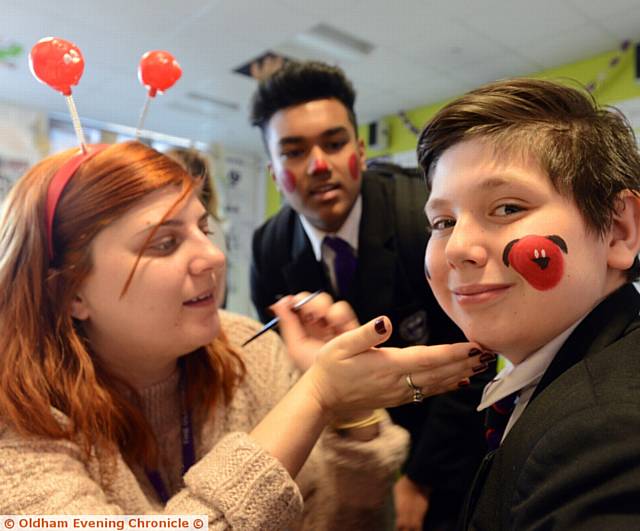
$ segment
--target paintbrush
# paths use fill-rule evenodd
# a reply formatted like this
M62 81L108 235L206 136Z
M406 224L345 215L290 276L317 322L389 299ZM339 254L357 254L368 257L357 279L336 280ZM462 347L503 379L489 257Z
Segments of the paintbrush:
M280 320L278 317L276 317L270 321L263 326L259 331L247 340L241 345L243 347L262 335L269 330L277 326ZM323 291L319 290L302 299L292 306L292 311L297 311L304 305L310 301Z

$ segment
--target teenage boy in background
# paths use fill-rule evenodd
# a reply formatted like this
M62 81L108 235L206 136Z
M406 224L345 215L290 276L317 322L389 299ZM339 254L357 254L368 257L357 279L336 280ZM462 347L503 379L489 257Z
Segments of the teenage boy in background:
M260 128L270 160L271 175L287 204L254 233L251 278L252 298L261 320L268 321L272 316L268 308L283 295L322 289L351 304L362 323L379 314L387 314L395 325L389 345L435 344L456 342L464 339L459 330L443 313L425 283L422 259L426 245L425 220L423 210L426 194L421 180L401 174L386 177L366 171L364 142L358 136L354 109L355 91L341 70L318 62L288 63L260 84L253 98L251 116L252 123ZM390 410L393 420L408 429L412 437L412 451L420 444L427 450L424 456L412 452L403 475L394 489L398 529L419 530L428 509L427 529L449 529L460 509L464 494L483 455L482 418L474 409L482 386L473 384L456 395L461 414L435 424L428 420L430 400ZM413 469L412 463L419 463L419 469ZM421 484L411 479L416 474ZM447 451L432 452L437 447Z
M471 490L462 528L482 530L623 530L640 528L640 298L632 283L640 272L640 158L632 129L618 112L600 108L590 96L575 89L544 81L518 79L498 82L473 91L444 107L426 127L419 141L418 156L431 190L425 210L432 230L424 265L435 297L469 339L508 358L514 365L502 371L486 388L479 408L487 411L489 442L498 448L487 455Z

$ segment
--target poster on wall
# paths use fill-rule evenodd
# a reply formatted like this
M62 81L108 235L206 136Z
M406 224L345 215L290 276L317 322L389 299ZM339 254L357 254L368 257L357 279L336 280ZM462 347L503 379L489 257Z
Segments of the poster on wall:
M227 309L252 317L256 316L250 297L249 281L251 257L251 246L253 231L263 222L265 207L265 177L264 166L259 158L250 155L227 153L216 159L215 167L222 171L216 172L219 177L217 185L221 195L227 247Z

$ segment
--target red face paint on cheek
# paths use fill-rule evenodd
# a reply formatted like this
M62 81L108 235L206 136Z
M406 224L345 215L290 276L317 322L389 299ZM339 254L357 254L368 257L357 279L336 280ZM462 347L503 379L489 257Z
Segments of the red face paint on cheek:
M353 179L357 181L360 177L360 170L359 161L357 156L354 152L349 159L349 168L350 174Z
M551 289L559 283L562 277L564 269L564 260L563 253L568 253L566 244L560 236L546 236L530 235L521 239L510 242L504 249L503 258L505 265L513 267L534 288L542 291Z
M296 177L291 171L287 169L283 169L278 175L278 180L281 185L287 193L293 193L296 188Z

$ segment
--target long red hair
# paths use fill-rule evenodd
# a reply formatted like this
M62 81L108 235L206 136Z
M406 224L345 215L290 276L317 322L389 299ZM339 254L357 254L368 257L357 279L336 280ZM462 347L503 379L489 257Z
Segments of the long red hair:
M171 159L138 142L127 142L109 147L82 165L66 186L57 206L53 226L54 263L49 263L44 218L47 188L54 174L78 150L71 150L48 157L29 170L13 187L4 203L0 223L0 420L22 434L79 442L87 458L93 449L114 453L119 450L127 461L155 467L157 459L157 445L149 425L125 384L113 376L94 356L83 334L82 325L71 317L71 303L74 295L92 268L90 245L96 235L149 193L169 185L181 185L185 197L194 186L193 178ZM195 418L202 420L220 399L228 402L244 372L242 361L221 332L214 342L188 354L185 359L188 386L187 399ZM59 409L69 422L59 422L51 408Z

